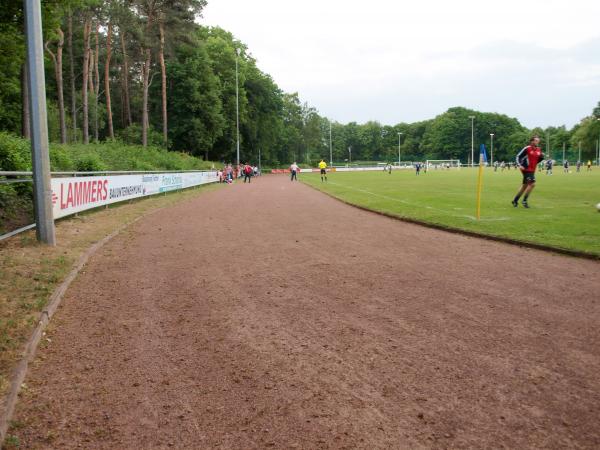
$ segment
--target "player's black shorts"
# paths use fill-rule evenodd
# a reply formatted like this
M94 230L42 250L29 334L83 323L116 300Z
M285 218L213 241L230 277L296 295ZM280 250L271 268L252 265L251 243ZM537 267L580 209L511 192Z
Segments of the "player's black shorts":
M322 169L324 168L320 169L320 174L322 175L326 175L327 171L326 173L326 169Z
M536 182L535 177L535 172L523 172L523 184L533 184Z

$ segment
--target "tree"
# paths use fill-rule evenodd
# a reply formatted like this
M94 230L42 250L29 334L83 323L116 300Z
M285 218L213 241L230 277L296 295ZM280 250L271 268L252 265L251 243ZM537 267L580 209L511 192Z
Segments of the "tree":
M56 30L57 35L56 54L50 49L49 45L50 41L46 41L45 48L50 55L52 59L54 67L57 89L59 116L61 143L66 145L67 139L65 113L63 89L63 59L62 57L64 41L64 34L61 28L59 26Z
M178 46L175 51L175 58L167 65L167 73L171 82L171 87L169 91L172 125L170 130L173 149L188 150L194 155L203 155L207 161L216 140L222 136L225 123L222 111L218 77L212 71L212 63L200 38L197 34L191 44L185 43Z
M110 79L110 65L112 53L112 21L109 19L107 26L106 47L106 57L104 69L105 98L106 100L107 118L109 138L114 139L114 132L112 114L111 102Z
M72 141L75 142L77 134L77 104L76 99L75 76L75 64L73 48L73 13L71 8L68 9L67 30L67 43L69 58L70 89L71 101L71 105L72 135Z
M84 16L83 32L84 52L82 70L83 68L82 79L82 100L83 122L83 144L89 144L89 126L88 103L88 83L91 50L90 46L91 28L92 22L89 13Z
M153 33L157 16L159 11L160 0L137 0L135 3L141 20L144 24L144 31L141 43L141 49L144 56L142 75L143 90L142 95L142 145L146 148L148 141L149 114L148 107L148 96L150 79L150 75L152 59Z
M158 55L161 71L161 102L162 122L163 138L166 146L168 142L167 94L167 76L165 60L165 40L166 30L175 35L180 37L185 35L190 32L195 18L206 4L206 0L164 0L156 2L156 15L158 24L159 34L159 50Z

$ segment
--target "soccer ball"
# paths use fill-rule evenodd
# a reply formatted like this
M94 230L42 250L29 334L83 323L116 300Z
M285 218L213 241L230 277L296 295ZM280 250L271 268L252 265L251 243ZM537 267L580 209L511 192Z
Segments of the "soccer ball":
M600 211L600 204L599 202L596 206L596 207L599 213Z

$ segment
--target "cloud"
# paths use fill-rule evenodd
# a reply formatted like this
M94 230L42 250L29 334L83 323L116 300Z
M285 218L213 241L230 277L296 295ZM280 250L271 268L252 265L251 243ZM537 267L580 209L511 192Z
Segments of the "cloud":
M301 2L220 0L209 3L205 13L206 23L223 26L248 44L258 63L286 91L295 92L325 115L340 122L376 120L387 124L431 118L452 106L460 105L482 110L501 112L518 118L527 126L558 124L572 125L588 114L600 98L600 36L597 30L597 19L600 15L600 2L593 0L572 0L568 4L558 0L504 0L502 4L472 0L401 2L371 0L367 3L354 0L305 0Z

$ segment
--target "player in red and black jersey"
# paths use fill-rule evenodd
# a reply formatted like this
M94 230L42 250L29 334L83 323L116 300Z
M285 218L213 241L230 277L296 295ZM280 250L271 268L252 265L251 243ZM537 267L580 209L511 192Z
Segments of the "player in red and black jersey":
M517 207L519 199L523 194L523 199L522 204L525 208L529 208L528 203L528 198L535 185L535 170L537 165L544 157L540 147L538 147L540 140L538 136L533 136L530 140L529 145L523 148L516 156L516 162L523 175L522 186L512 202L513 207Z

